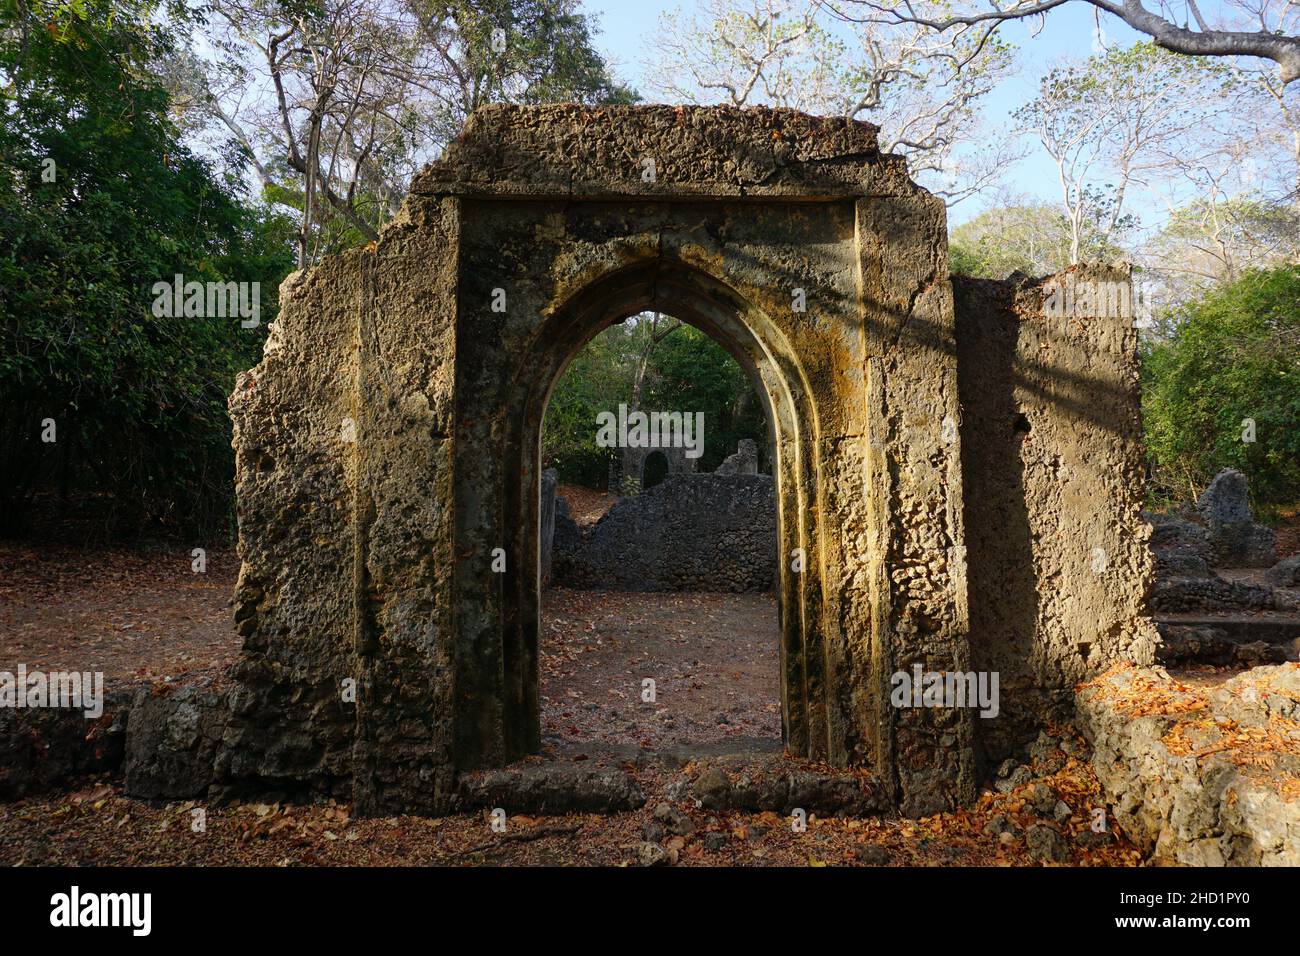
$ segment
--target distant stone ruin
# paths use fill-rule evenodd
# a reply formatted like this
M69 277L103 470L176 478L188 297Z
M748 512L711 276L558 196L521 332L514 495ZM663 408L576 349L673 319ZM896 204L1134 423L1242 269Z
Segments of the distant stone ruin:
M595 525L555 555L552 585L571 587L643 591L769 592L777 588L776 545L777 515L774 482L770 475L739 475L697 474L670 476L660 484L633 497L620 499Z
M1202 664L1249 667L1293 661L1300 655L1300 559L1294 557L1278 562L1273 530L1255 523L1248 501L1248 485L1242 473L1228 468L1218 474L1200 498L1194 513L1146 516L1153 528L1151 542L1157 564L1157 579L1151 603L1163 641L1157 658L1166 665Z
M758 458L757 445L753 439L739 439L737 451L725 459L715 470L714 475L752 475L758 473Z
M1249 490L1245 475L1234 469L1225 469L1219 473L1198 500L1198 510L1205 524L1211 559L1217 567L1270 567L1277 561L1275 535L1271 529L1255 523L1249 501Z

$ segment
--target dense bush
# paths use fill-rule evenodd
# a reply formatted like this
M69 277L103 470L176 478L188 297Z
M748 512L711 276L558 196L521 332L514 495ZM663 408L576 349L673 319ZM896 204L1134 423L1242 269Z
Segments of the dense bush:
M168 96L154 78L168 38L122 4L89 0L51 26L28 6L17 30L0 41L0 158L0 511L8 531L21 530L35 491L107 491L118 531L228 526L233 468L226 400L237 372L256 363L275 304L276 289L292 263L292 225L243 201L237 184L220 181L209 164L183 147L168 115ZM180 273L186 281L260 282L260 326L242 329L239 317L155 317L153 286ZM53 419L56 442L42 441Z
M1233 466L1247 475L1257 505L1288 505L1300 500L1300 268L1292 266L1252 273L1218 287L1202 299L1164 317L1160 333L1143 345L1143 401L1153 497L1165 503L1195 498L1220 468ZM1243 420L1255 422L1255 442L1243 441Z

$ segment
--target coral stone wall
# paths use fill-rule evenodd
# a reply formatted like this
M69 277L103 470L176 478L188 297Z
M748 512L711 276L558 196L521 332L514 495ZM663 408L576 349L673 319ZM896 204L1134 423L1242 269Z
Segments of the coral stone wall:
M955 278L958 366L963 412L962 430L966 544L970 560L971 656L976 669L999 671L1002 701L999 717L980 721L982 750L994 760L1031 737L1042 721L1071 715L1074 687L1123 659L1149 665L1158 639L1145 602L1153 583L1153 560L1146 543L1150 528L1140 519L1144 485L1134 317L1079 298L1068 307L1044 299L1053 290L1097 284L1099 288L1127 290L1130 278L1126 270L1082 269L1056 277L994 281Z

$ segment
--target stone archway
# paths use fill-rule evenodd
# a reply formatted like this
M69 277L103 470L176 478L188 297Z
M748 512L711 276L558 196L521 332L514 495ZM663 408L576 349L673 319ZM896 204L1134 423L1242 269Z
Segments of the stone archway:
M510 382L500 443L502 508L499 526L491 512L458 510L465 521L457 528L457 547L471 553L510 537L508 553L518 556L518 573L501 576L502 691L491 685L474 697L487 705L460 725L458 761L462 766L492 765L536 751L539 745L537 686L537 629L539 593L537 563L540 425L551 390L571 357L599 331L639 311L668 310L716 338L737 360L756 384L777 437L778 554L818 555L821 547L814 530L798 518L815 507L817 492L810 479L818 470L820 453L812 439L817 429L815 390L808 388L802 363L776 325L720 281L681 262L657 254L594 279L538 325L534 350L503 350L499 357L511 368L500 380ZM822 691L827 685L820 635L809 632L807 607L821 604L821 578L808 568L798 573L787 560L780 565L782 700L784 736L792 752L826 759L833 745L825 712L831 704ZM487 605L498 582L464 563L456 600ZM467 653L457 682L465 688L484 676L495 679L495 668L483 669L477 657ZM468 385L460 412L466 422L483 421L475 407L494 403ZM493 443L483 432L458 436L478 448ZM486 475L477 471L470 480L479 488Z
M1151 567L1133 527L1139 502L1135 468L1131 326L1027 323L1008 305L975 304L963 347L948 277L943 204L910 182L901 159L879 154L873 126L782 111L702 107L484 107L442 159L417 176L402 212L374 246L331 258L287 280L262 364L239 378L233 399L242 567L235 616L246 642L216 774L227 788L270 785L354 798L360 812L445 810L454 805L458 771L511 762L537 749L538 433L549 392L568 359L599 330L636 312L658 308L698 325L725 345L761 386L775 434L785 741L791 754L873 771L883 797L914 813L929 812L973 798L979 742L1022 737L1070 684L1124 654L1150 654L1139 598ZM892 674L970 672L973 658L1015 669L1016 720L981 738L969 707L892 706ZM967 601L967 522L1000 565L1070 586L1069 603L989 622L989 634L971 635ZM1132 572L1136 586L1094 575L1062 542L997 535L1006 496L989 489L1014 470L1023 518L1076 524ZM1029 413L1039 445L1057 463L1046 471L1002 436L1003 405ZM1068 446L1080 407L1098 416L1090 434L1120 436L1113 450L1080 456ZM961 348L998 373L966 394L958 389ZM1069 496L1042 492L1067 460L1074 479ZM963 472L964 445L992 449ZM1078 396L1094 378L1106 395L1102 404ZM983 435L963 425L962 402L970 404ZM1014 329L1041 331L1030 352ZM1110 523L1091 519L1098 501L1107 503ZM1013 391L1022 368L1032 388Z

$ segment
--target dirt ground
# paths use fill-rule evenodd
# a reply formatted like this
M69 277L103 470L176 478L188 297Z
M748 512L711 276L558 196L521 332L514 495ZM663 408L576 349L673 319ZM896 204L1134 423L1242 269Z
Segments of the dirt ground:
M242 642L233 629L231 598L239 565L232 550L207 551L205 571L195 573L190 550L179 547L138 550L21 545L0 542L0 668L12 670L22 661L29 669L103 671L107 686L134 679L165 679L199 671L218 677L235 658Z
M809 819L806 831L797 833L790 820L772 813L708 812L680 789L693 770L669 760L645 759L622 763L648 797L643 809L609 816L510 817L506 833L493 833L486 815L474 812L440 819L406 817L353 820L347 806L239 804L217 808L194 802L155 804L124 797L116 781L87 781L81 789L0 804L0 865L138 864L319 865L637 865L656 807L667 802L691 819L690 832L661 838L667 861L677 865L1029 865L1025 832L1042 821L1029 804L1029 782L1005 794L988 790L971 809L919 820L897 818ZM541 650L544 748L557 755L608 761L611 743L649 755L661 748L710 743L778 750L780 733L775 602L767 595L666 594L654 595L553 590L544 595ZM111 682L220 673L238 653L239 643L230 626L235 564L230 552L208 552L206 573L195 574L187 548L134 551L4 545L0 545L0 665L103 671ZM1041 773L1073 812L1055 825L1067 835L1074 865L1139 865L1142 855L1119 835L1102 842L1083 840L1099 786L1081 750L1052 773ZM642 680L655 679L655 702L641 700Z
M557 488L557 496L565 498L570 510L570 515L580 527L587 527L596 523L618 500L618 496L612 493L591 489L576 485L560 484Z
M563 755L581 751L584 742L593 741L656 748L744 738L780 741L778 622L775 599L770 595L735 594L594 592L553 589L544 594L540 646L543 747ZM653 680L653 702L642 698L650 696L645 680Z

